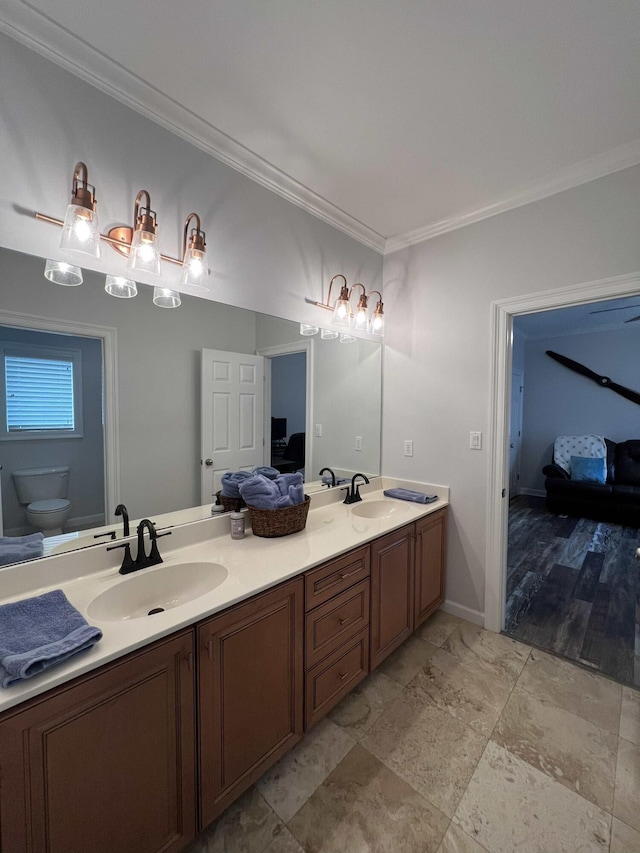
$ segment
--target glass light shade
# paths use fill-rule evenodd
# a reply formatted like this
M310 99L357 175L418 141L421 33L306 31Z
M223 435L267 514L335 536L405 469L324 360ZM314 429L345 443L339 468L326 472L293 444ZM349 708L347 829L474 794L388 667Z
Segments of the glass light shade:
M188 248L185 254L180 282L181 286L187 286L193 289L204 290L209 290L205 282L209 274L206 251L193 248Z
M366 331L368 324L367 310L363 307L358 307L356 311L354 325L355 329L362 331Z
M181 303L180 293L171 289L159 287L154 287L153 304L159 307L166 308L172 308L179 307Z
M340 343L352 343L356 341L358 339L354 336L349 334L343 333L341 333L339 337L340 337Z
M75 204L69 204L65 216L60 244L60 248L65 251L69 250L86 254L97 258L101 257L100 236L97 213L88 208Z
M325 340L331 340L337 338L339 333L336 331L328 329L321 329L321 338Z
M134 233L131 245L127 270L133 272L137 271L160 276L160 253L157 240L156 235L150 232L138 229Z
M119 298L134 298L137 294L137 286L135 281L118 276L107 275L105 282L105 291L110 295Z
M301 323L300 326L300 335L305 336L313 336L319 332L319 327L313 325Z
M333 323L337 325L348 326L350 325L352 313L348 300L344 299L338 299L335 306L333 318Z
M78 286L82 284L83 280L82 271L79 267L63 262L52 260L46 260L44 275L47 279L57 284L65 286Z

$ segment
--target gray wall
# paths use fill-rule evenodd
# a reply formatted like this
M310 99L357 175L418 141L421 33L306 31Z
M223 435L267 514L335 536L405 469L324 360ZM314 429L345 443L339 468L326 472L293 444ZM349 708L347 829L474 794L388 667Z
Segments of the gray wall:
M15 469L61 465L70 467L68 498L71 502L70 526L77 528L82 525L97 526L104 523L104 452L102 418L102 342L95 339L28 331L0 325L0 341L80 350L82 361L83 436L79 437L0 440L0 459L2 482L2 509L5 535L18 535L33 531L26 522L25 508L19 504L11 474ZM0 278L3 282L3 296L9 283L4 278L5 267L3 263Z
M523 439L520 487L544 492L544 478L541 472L543 466L551 461L553 442L557 435L598 434L616 441L640 438L640 407L609 390L598 387L594 382L571 371L546 355L546 350L557 352L589 367L597 373L608 376L618 383L640 391L640 329L637 324L620 329L588 334L577 334L542 340L528 340L525 347L526 374L523 407Z

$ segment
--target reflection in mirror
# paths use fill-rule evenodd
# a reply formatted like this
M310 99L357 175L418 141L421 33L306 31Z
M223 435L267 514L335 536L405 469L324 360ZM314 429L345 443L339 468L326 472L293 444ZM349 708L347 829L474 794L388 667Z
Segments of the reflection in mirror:
M45 438L10 435L6 430L4 368L2 383L4 432L0 432L1 498L0 532L9 537L33 533L36 528L27 523L27 504L19 502L13 472L22 469L68 467L66 500L69 506L61 540L46 542L45 554L93 544L93 536L112 531L122 537L122 521L113 515L117 503L124 502L132 519L150 517L163 527L208 516L213 499L202 493L200 373L203 349L265 356L265 374L277 388L265 396L262 464L291 462L285 452L292 434L304 433L306 492L322 486L317 472L327 465L340 475L380 473L381 352L379 343L360 339L352 344L299 336L299 324L183 294L181 307L171 311L155 308L151 288L141 285L136 299L115 299L104 292L104 275L84 270L84 284L75 288L61 287L43 278L44 259L0 249L3 297L0 313L0 339L8 348L27 331L26 345L61 351L79 350L82 375L82 434L64 430ZM278 364L279 359L297 352L305 354L305 367ZM279 422L272 448L271 417ZM305 387L292 377L305 373ZM283 419L287 431L281 436Z

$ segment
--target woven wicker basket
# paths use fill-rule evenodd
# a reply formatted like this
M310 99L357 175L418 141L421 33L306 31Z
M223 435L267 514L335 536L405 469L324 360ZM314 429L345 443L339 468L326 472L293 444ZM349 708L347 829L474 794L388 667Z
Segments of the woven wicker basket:
M303 530L306 524L310 503L310 497L306 495L304 502L295 506L278 509L264 509L248 506L253 535L269 538L284 536Z
M221 494L219 490L215 495L217 499L227 512L245 508L247 505L243 499L241 498L228 497Z

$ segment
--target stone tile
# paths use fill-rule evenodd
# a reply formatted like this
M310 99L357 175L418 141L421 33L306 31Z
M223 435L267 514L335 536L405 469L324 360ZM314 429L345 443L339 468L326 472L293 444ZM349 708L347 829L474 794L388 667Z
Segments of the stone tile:
M404 686L406 686L411 680L431 658L433 654L437 651L437 647L413 635L380 664L377 670Z
M483 750L486 739L440 708L427 696L409 686L384 712L362 740L363 745L390 768L449 817L453 814Z
M487 853L486 848L482 846L476 841L464 832L462 829L452 822L447 832L437 853Z
M612 824L612 832L610 853L638 853L640 850L640 833L614 817Z
M413 679L410 683L411 687L426 694L439 706L485 737L490 735L513 688L514 681L506 679L492 666L479 659L472 663L466 657L462 659L441 648L437 650L431 659Z
M590 672L570 662L533 649L518 682L518 686L526 690L538 699L550 702L593 723L601 728L618 734L621 705L621 685L595 673Z
M416 632L416 636L433 644L440 647L459 625L462 620L450 614L446 613L442 610L438 610L419 627Z
M485 670L492 669L496 675L513 685L521 673L531 651L530 647L507 636L490 631L463 620L442 646L444 650L474 666L481 666Z
M445 816L362 747L357 745L316 791L289 823L289 828L307 853L417 853L435 853L447 828L448 821Z
M492 853L583 853L607 853L609 844L611 816L490 740L455 814L453 822Z
M371 675L352 690L328 715L330 720L344 729L357 740L370 728L385 708L403 689L401 684L376 670Z
M281 832L274 839L264 851L264 853L304 853L304 850L287 828L283 828Z
M329 720L324 719L313 729L301 741L258 780L256 787L279 817L286 822L294 815L307 799L351 749L355 742L349 734Z
M621 737L640 746L640 691L626 687L622 687L622 702L619 733Z
M251 788L208 827L185 849L184 853L262 853L265 849L281 832L285 827L255 788Z
M640 832L640 746L619 737L613 815Z
M618 737L563 709L549 703L539 701L522 689L515 688L492 735L492 739L516 756L607 811L612 810Z

